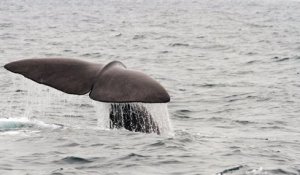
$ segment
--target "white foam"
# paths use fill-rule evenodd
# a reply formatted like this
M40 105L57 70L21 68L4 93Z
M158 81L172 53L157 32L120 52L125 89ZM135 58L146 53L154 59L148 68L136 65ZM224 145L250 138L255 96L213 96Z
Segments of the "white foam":
M50 124L44 123L44 122L33 119L31 120L25 117L21 118L0 118L0 131L15 130L26 128L45 128L54 129L61 128L61 126L60 125Z

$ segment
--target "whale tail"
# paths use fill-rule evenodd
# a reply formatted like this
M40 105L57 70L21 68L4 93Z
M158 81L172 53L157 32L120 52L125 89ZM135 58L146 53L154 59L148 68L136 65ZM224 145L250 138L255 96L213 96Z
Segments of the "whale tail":
M82 95L90 92L89 96L94 100L103 102L122 103L134 102L155 103L165 103L170 101L170 97L166 90L156 81L142 72L125 69L127 68L120 62L114 61L104 66L103 64L96 64L84 61L74 59L56 58L46 59L29 59L21 60L9 63L4 66L9 71L20 74L38 83L50 86L54 88L69 94L73 94Z

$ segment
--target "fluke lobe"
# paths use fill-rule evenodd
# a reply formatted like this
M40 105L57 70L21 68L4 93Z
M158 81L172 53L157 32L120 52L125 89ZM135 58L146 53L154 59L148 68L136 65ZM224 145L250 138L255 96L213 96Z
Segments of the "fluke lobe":
M106 65L88 62L76 59L56 58L45 58L43 59L29 59L21 60L9 63L4 66L9 71L20 74L38 83L47 85L54 88L69 94L83 95L89 93L90 98L97 101L111 103L110 112L110 124L111 128L119 128L123 127L128 130L132 131L149 133L154 132L159 134L159 129L156 123L144 106L131 103L133 102L152 103L166 103L170 101L170 97L166 90L156 81L142 72L126 69L125 65L118 61L112 61Z

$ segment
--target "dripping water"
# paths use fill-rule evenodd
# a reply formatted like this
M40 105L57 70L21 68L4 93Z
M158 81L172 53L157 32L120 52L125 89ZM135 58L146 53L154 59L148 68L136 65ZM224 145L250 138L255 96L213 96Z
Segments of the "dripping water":
M108 129L110 128L109 111L110 104L108 103L104 103L96 101L93 101L94 107L95 109L98 122L96 123L98 123L98 127L101 129Z
M123 128L132 131L136 132L155 133L165 135L173 135L173 129L172 129L168 111L167 104L163 103L155 103L157 104L149 103L112 103L94 102L94 107L95 105L98 121L98 127L102 129L118 129Z
M82 96L66 94L55 89L37 83L18 75L11 73L11 85L10 98L6 99L6 109L2 109L2 113L6 115L1 117L9 118L23 118L29 120L39 120L44 121L47 123L56 123L58 116L59 118L59 124L72 127L81 128L85 128L92 125L96 126L101 129L125 129L136 132L157 133L163 135L172 135L173 131L170 122L167 104L163 103L105 103L91 100L87 95ZM18 103L14 102L13 99L21 99ZM85 105L86 106L90 105L92 109L86 107L82 108L80 107Z
M128 130L136 132L155 133L160 134L160 132L159 128L157 124L153 119L151 115L148 111L143 105L134 103L112 103L110 107L110 128L124 128Z
M168 135L173 135L173 130L170 119L168 109L167 103L143 103L144 106L151 115L156 122L158 126L160 129L161 134Z
M12 85L11 86L8 97L11 98L2 99L6 105L1 107L1 117L10 119L14 121L17 118L21 118L25 120L33 121L34 120L43 121L47 123L52 123L78 128L86 128L89 126L96 121L95 112L92 104L92 100L86 95L81 96L77 95L70 95L50 87L43 85L39 84L20 75L11 73L10 78L7 83Z

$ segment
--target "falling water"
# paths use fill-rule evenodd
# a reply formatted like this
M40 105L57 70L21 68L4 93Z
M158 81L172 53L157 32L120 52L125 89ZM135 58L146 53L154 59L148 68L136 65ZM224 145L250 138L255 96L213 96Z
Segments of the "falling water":
M20 118L33 121L34 120L44 121L47 123L56 123L59 118L59 124L75 127L79 127L83 128L89 125L88 123L92 122L95 117L93 111L94 109L91 100L86 96L82 96L66 94L53 88L43 85L42 85L23 77L20 75L10 73L10 79L6 80L8 84L12 84L9 93L10 98L2 99L3 103L7 105L1 107L1 117L8 118L13 121L17 118ZM21 99L17 101L14 99Z
M161 134L166 135L173 135L173 129L170 121L169 114L168 110L167 103L143 103L142 105L145 107L157 123L160 129Z
M142 116L145 117L150 117L154 120L155 124L155 126L158 126L159 132L160 134L165 135L171 135L173 134L173 130L171 126L167 105L168 104L160 103L155 103L157 104L151 103L112 103L94 102L94 107L95 105L98 121L98 126L102 129L108 129L112 127L113 127L111 123L110 117L111 113L114 115L118 112L121 117L122 115L121 121L118 122L123 123L119 125L125 126L124 125L124 117L128 112L133 113L135 113L131 115L148 115L149 112L149 116ZM147 124L146 118L142 121L138 121L141 122L140 125ZM150 128L153 126L148 123L151 131L155 130L155 128ZM126 107L129 106L131 111L127 111L130 110ZM130 125L134 125L132 122ZM134 128L133 131L135 131ZM118 106L116 107L113 106Z
M95 101L93 101L94 107L96 112L98 123L98 127L101 129L108 129L110 128L109 113L110 103L106 103Z
M101 129L108 129L112 128L111 125L110 112L117 112L112 110L112 105L116 105L120 107L119 111L121 116L125 115L126 111L126 106L133 108L129 111L136 113L134 115L141 119L138 124L140 126L146 127L147 123L147 116L142 116L145 114L149 115L151 119L159 130L159 134L166 135L170 135L173 133L168 112L167 104L159 103L105 103L91 100L87 95L82 96L66 94L57 90L34 82L21 76L22 75L11 74L10 84L12 84L10 93L12 98L6 99L7 107L1 111L7 115L2 117L10 118L13 120L20 117L27 120L35 120L44 121L47 123L55 123L59 117L60 122L58 123L65 126L74 127L85 128L92 125L96 126ZM18 104L12 100L16 98L21 99ZM148 127L153 127L150 123ZM152 131L156 128L150 128ZM124 117L121 122L124 122Z

